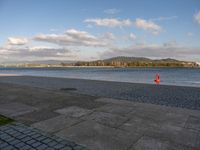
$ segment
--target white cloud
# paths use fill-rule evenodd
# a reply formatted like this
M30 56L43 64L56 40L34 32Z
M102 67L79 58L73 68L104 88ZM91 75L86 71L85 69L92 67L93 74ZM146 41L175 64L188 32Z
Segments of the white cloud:
M191 37L195 34L193 32L189 32L188 31L187 36Z
M135 26L142 29L151 31L153 34L159 34L162 30L162 28L158 25L152 21L148 21L143 19L138 18L137 20L136 18L135 25Z
M84 22L94 24L98 26L115 27L127 27L134 26L141 29L150 31L152 33L156 35L160 33L162 30L162 29L159 25L154 22L150 20L149 21L144 19L139 18L134 21L132 21L129 19L124 20L120 20L115 18L108 18L100 19L102 18L97 18L95 19L88 19L84 20Z
M17 37L9 37L7 41L9 45L24 45L28 43L28 39L27 38Z
M161 17L149 19L149 20L153 21L157 21L170 20L177 19L179 17L177 16L171 16L167 17Z
M87 19L83 22L90 23L100 26L116 27L131 26L132 24L132 23L129 19L123 20L121 20L113 18L109 19L111 18L107 18L101 19L102 18L99 18L95 19Z
M200 56L200 49L197 47L187 47L178 45L175 41L171 41L173 42L168 42L163 44L163 45L152 44L134 45L126 47L114 47L108 50L101 53L101 58L106 58L118 56L128 56L141 57L160 58L176 58L180 59L185 58L190 58L194 57L195 58Z
M73 29L69 29L63 34L43 34L37 35L34 39L38 41L44 41L61 45L72 46L89 46L100 47L105 46L107 45L107 41L95 36L90 34L90 33L83 31L81 31Z
M179 45L177 44L176 40L172 40L174 41L171 41L163 43L163 46L166 47L175 47Z
M119 13L121 11L119 9L111 8L113 9L108 9L104 10L104 13L112 15Z
M200 23L200 11L198 12L194 15L194 19L196 23L197 22L199 25Z
M102 38L103 39L111 40L111 41L116 39L115 35L113 33L109 32L108 32L104 34Z
M51 47L45 46L32 46L34 47L29 47L29 51L32 51L30 52L35 51L40 51L48 49L53 49Z
M30 57L40 58L47 57L45 58L51 57L55 57L59 58L61 57L65 57L74 53L75 51L74 52L70 50L63 47L53 47L39 46L36 46L32 47L26 47L22 48L16 47L12 47L8 48L4 47L0 47L0 54L10 59L10 60L15 59L13 60L17 59L21 60L26 59ZM1 57L3 56L0 56Z
M131 41L134 40L136 40L137 37L136 36L134 33L130 33L129 38Z

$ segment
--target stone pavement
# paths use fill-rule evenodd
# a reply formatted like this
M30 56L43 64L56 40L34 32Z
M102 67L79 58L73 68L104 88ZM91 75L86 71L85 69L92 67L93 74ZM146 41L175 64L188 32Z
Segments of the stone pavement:
M74 143L60 138L53 135L48 134L39 130L35 129L19 123L12 123L12 124L1 126L0 127L0 149L3 150L36 150L34 149L41 150L45 150L43 149L52 150L57 150L55 149L64 150L85 150L87 149L83 147Z
M192 87L178 86L162 85L162 84L158 86L149 84L132 83L120 82L105 81L89 80L79 79L59 78L45 77L23 76L8 76L4 77L0 77L0 82L9 83L13 83L21 85L33 86L40 88L59 90L57 89L66 89L66 91L70 89L75 92L76 91L72 89L77 89L77 92L81 93L101 97L106 97L137 102L149 103L168 106L200 110L200 87Z
M63 92L52 90L41 89L25 86L4 84L0 84L0 113L12 118L17 121L29 125L28 130L34 130L34 133L41 131L48 133L46 137L52 139L62 139L66 140L66 145L71 148L68 141L72 141L89 149L94 150L200 150L200 111L181 108L163 106L151 104L131 102L129 101L83 95L77 93ZM7 133L6 129L1 130L1 135L6 134L17 136L13 131ZM35 138L35 141L43 143L42 139ZM9 143L14 147L16 143ZM7 126L12 126L13 130L17 130L11 125ZM31 136L26 133L25 136Z

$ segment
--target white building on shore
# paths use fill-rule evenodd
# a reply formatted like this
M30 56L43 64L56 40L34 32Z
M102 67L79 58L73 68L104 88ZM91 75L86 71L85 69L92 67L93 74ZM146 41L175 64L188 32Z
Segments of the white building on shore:
M195 62L196 63L200 68L200 62Z

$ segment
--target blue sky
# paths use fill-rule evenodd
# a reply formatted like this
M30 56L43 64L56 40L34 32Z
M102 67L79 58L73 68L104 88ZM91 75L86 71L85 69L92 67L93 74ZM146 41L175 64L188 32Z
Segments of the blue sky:
M47 60L51 59L66 60L90 60L101 59L120 55L141 57L158 58L165 58L169 57L184 60L200 61L200 0L169 0L165 1L157 0L142 0L138 1L132 0L104 0L100 1L94 0L60 0L56 1L50 0L21 0L17 1L9 0L0 0L0 62L26 60Z

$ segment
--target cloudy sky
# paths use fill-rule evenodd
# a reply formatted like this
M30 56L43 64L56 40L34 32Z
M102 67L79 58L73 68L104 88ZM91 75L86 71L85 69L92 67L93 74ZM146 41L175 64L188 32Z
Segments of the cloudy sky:
M91 60L102 59L117 56L149 57L154 59L165 58L173 58L183 60L200 61L200 0L168 0L164 1L160 0L89 0L0 0L0 62L14 61L41 60Z

